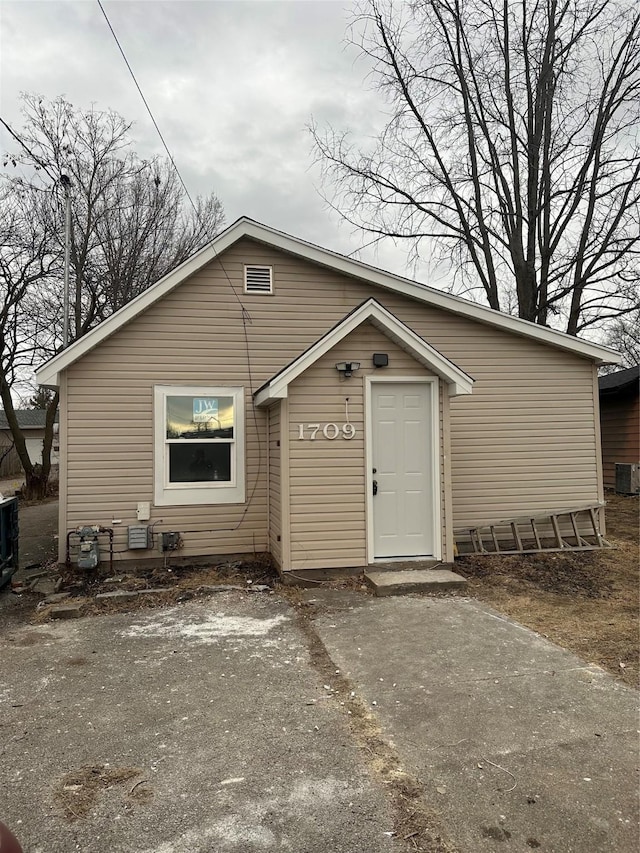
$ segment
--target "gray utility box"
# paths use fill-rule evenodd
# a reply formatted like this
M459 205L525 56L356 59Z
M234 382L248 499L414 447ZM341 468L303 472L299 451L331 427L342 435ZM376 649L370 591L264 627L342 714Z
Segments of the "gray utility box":
M149 525L136 525L128 527L128 547L130 550L141 549L149 549L151 546L151 533Z
M615 468L615 487L616 493L630 495L640 494L640 464L628 463L616 463Z
M181 545L179 532L162 532L162 552L177 550L176 549Z

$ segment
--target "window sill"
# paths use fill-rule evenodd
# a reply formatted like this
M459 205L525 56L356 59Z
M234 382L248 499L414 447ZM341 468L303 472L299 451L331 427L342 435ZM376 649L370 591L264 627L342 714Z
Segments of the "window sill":
M228 504L243 504L245 500L245 491L243 487L231 486L232 487L202 488L160 489L156 492L154 502L156 506L219 505Z

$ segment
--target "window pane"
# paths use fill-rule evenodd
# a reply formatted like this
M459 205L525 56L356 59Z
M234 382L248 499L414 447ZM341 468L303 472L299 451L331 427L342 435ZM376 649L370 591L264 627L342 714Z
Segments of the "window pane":
M207 482L231 482L231 445L227 443L213 444L179 443L169 445L169 482L174 483Z
M199 397L187 395L182 396L167 396L166 423L166 438L173 439L233 438L234 432L234 420L233 397L229 396L221 397Z

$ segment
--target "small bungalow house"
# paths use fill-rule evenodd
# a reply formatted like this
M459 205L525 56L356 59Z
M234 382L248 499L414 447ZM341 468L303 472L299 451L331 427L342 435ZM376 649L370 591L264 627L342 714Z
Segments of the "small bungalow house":
M178 545L185 558L269 551L283 572L360 568L379 560L414 557L450 561L454 555L454 529L555 508L603 504L598 408L597 365L618 360L611 350L532 324L385 272L243 218L234 223L208 246L37 371L39 384L60 389L60 559L64 558L65 533L87 524L113 528L117 557L137 561Z
M635 366L599 377L600 416L602 443L604 486L610 488L637 493L637 475L632 483L629 477L621 477L628 481L623 488L621 483L616 484L616 465L635 466L640 469L640 366ZM619 471L618 477L629 472Z

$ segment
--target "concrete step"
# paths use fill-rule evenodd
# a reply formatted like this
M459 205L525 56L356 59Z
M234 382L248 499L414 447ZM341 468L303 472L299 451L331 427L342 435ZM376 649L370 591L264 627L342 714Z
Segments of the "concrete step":
M463 577L449 570L441 569L425 569L427 570L387 571L365 571L366 582L374 589L376 596L385 596L421 592L431 592L457 588L464 588L466 581Z
M439 560L422 560L408 559L406 560L396 559L386 562L376 560L375 564L369 567L370 571L375 572L392 572L396 573L400 572L415 571L438 569L452 569L454 564L450 563L446 564Z

